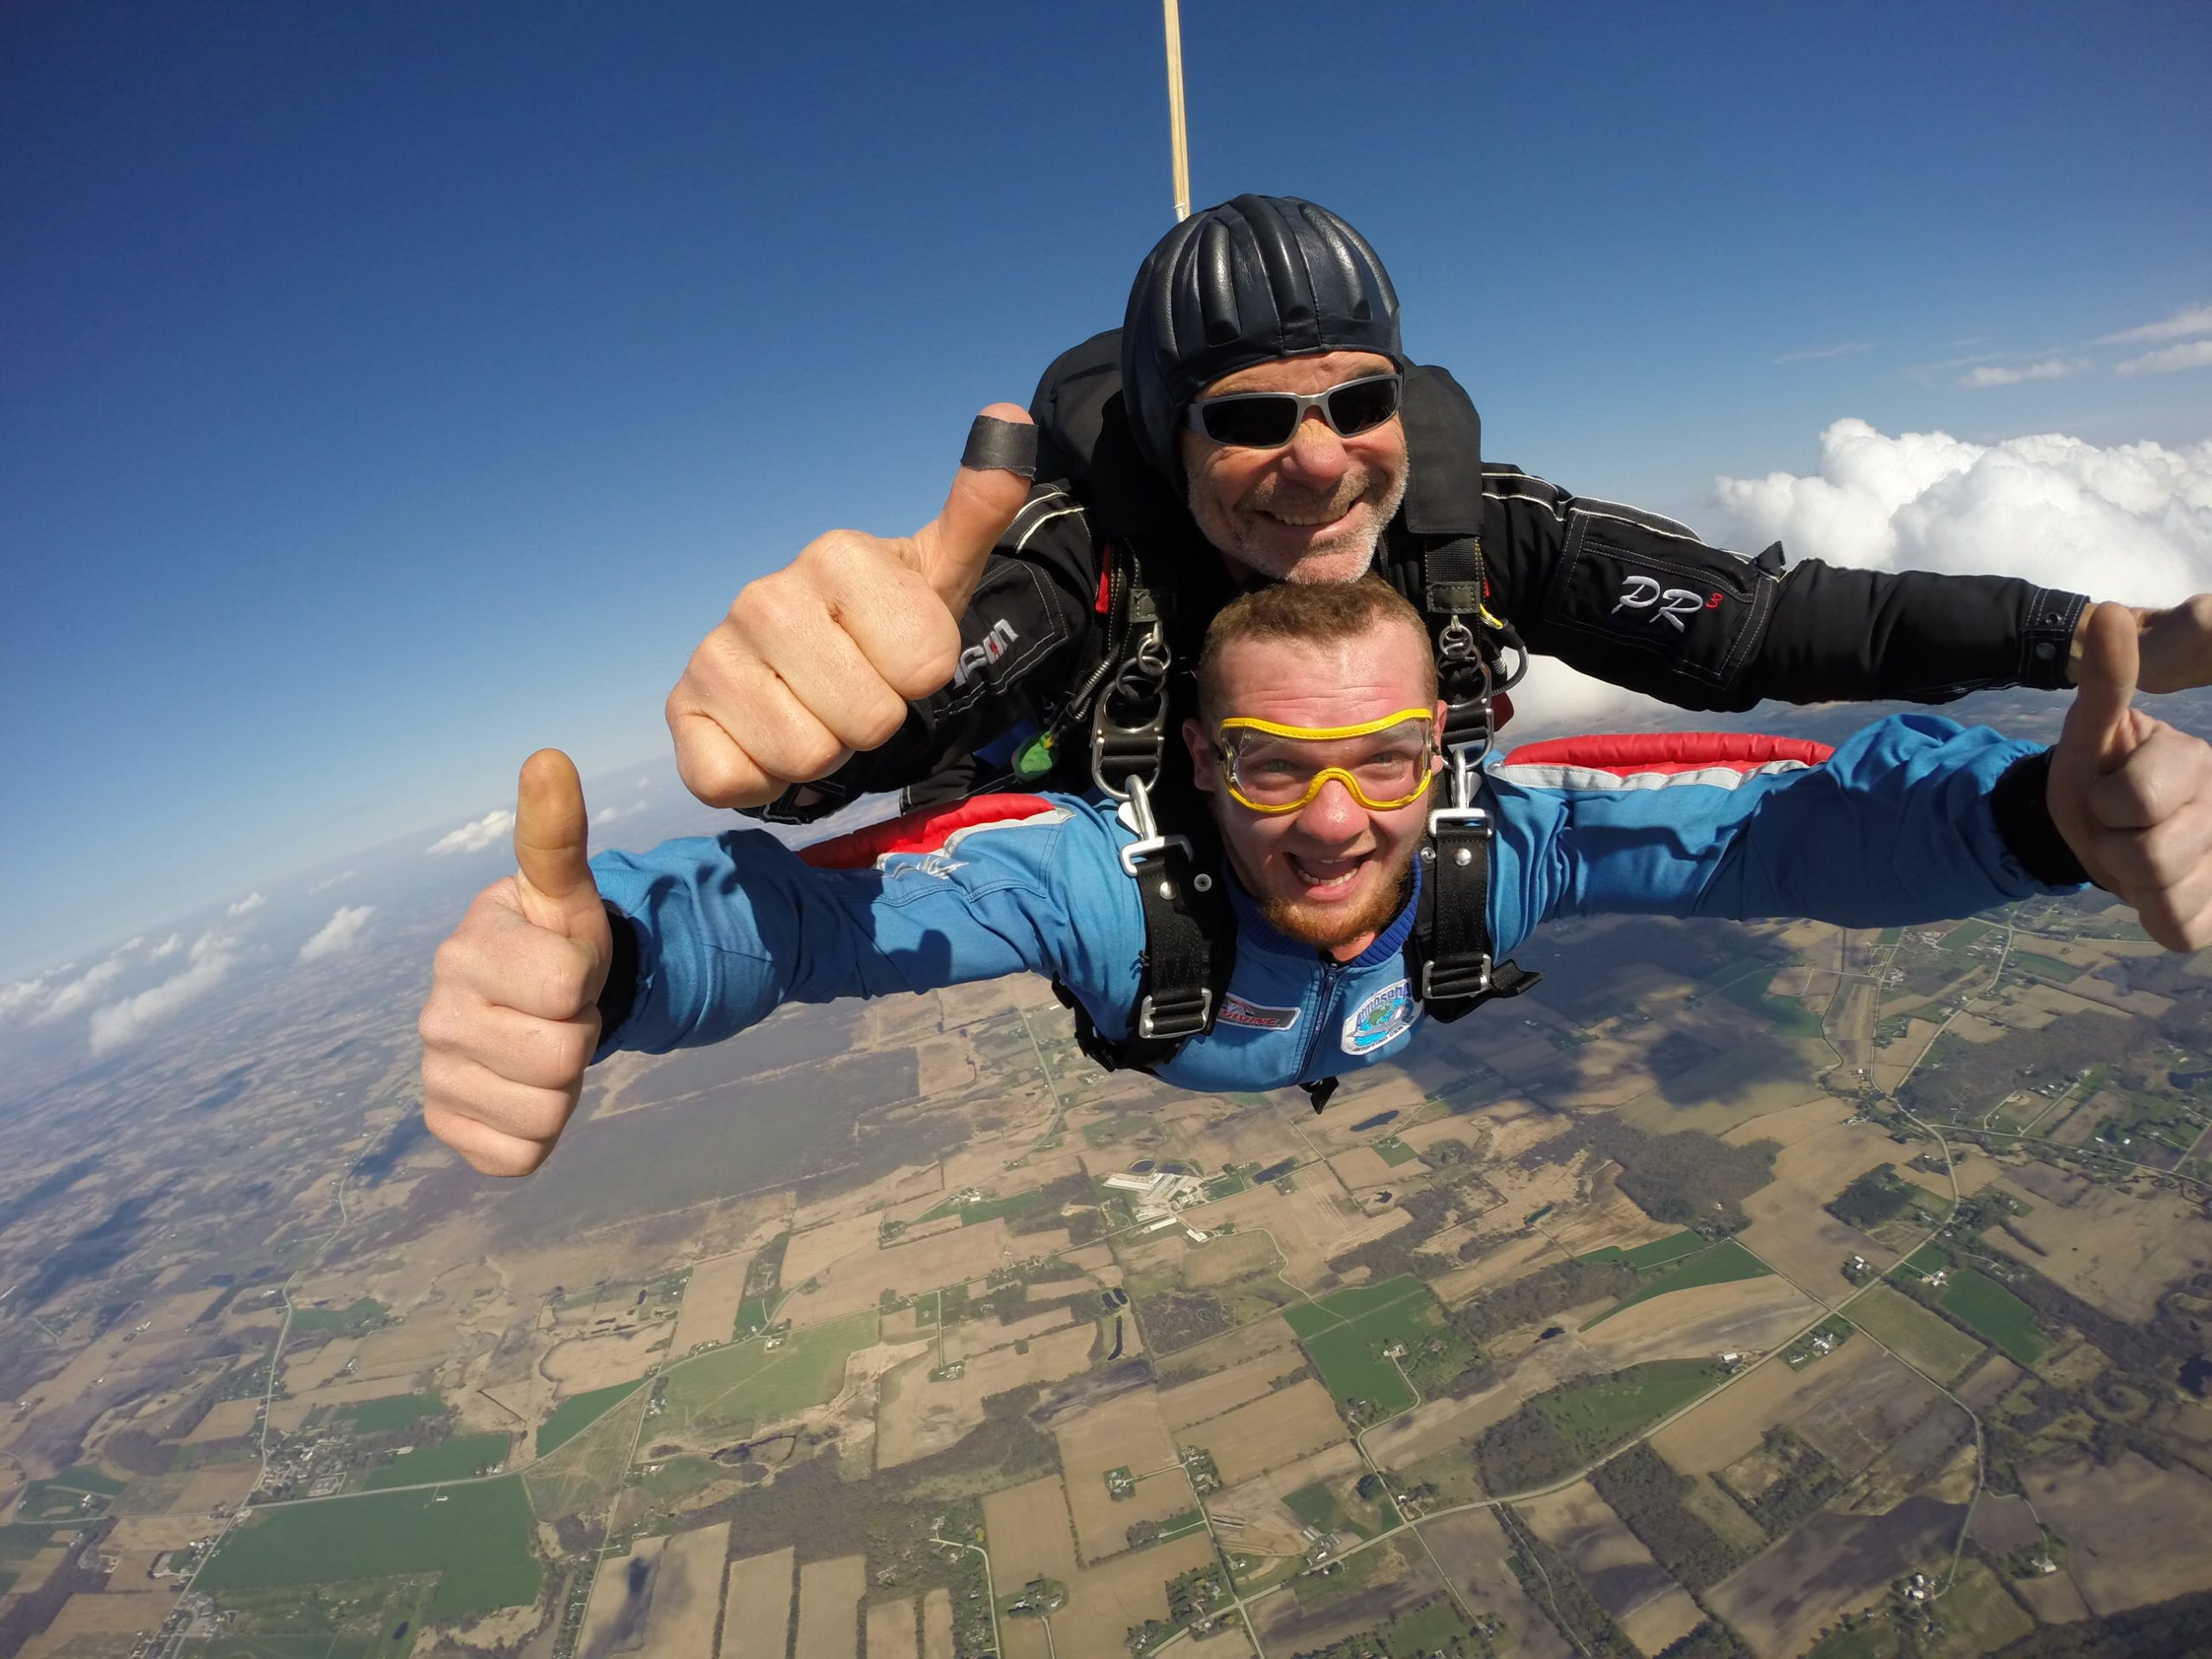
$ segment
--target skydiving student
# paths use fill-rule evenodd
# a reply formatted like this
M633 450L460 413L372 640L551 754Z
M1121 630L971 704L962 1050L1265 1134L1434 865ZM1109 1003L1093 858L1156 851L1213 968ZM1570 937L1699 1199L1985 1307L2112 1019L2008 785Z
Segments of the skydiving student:
M1421 609L1456 706L1486 663L1503 678L1523 644L1603 679L1693 709L1747 709L1758 702L1897 698L1937 703L1986 686L2069 684L2085 598L2011 578L1839 569L1770 548L1752 559L1707 546L1672 519L1563 490L1483 455L1476 407L1450 374L1407 356L1393 283L1370 245L1336 213L1297 198L1244 195L1190 216L1150 251L1132 284L1122 326L1067 353L1047 371L1031 410L992 406L943 513L912 537L832 531L743 590L696 650L666 705L680 772L700 799L805 822L870 791L903 790L911 805L996 787L1115 788L1190 713L1188 674L1210 618L1236 591L1269 581L1345 581L1373 569ZM2212 681L2212 597L2167 612L2139 612L2143 689L2164 692Z
M421 1026L427 1126L482 1173L520 1176L545 1160L575 1107L588 1064L611 1052L708 1045L746 1029L783 1003L912 991L1025 971L1051 975L1109 1039L1127 1035L1139 997L1146 934L1138 887L1122 862L1136 836L1109 808L1068 794L988 797L938 823L897 821L799 855L758 830L587 859L587 812L575 770L557 751L541 751L523 767L515 830L518 874L486 888L440 950ZM1949 918L2090 880L2134 906L2152 936L2175 950L2212 943L2212 747L2133 710L2137 628L2125 610L2107 605L2091 619L2075 700L2058 745L2049 750L1923 715L1879 721L1819 763L1757 763L1626 777L1489 768L1479 781L1490 833L1486 922L1501 957L1547 918L1599 913L1808 918L1865 927ZM1436 671L1421 616L1379 580L1263 588L1230 604L1210 627L1198 671L1198 710L1179 734L1223 849L1217 871L1237 943L1221 1016L1154 1068L1180 1086L1237 1091L1312 1083L1400 1055L1426 1014L1403 956L1429 868L1417 855L1442 770Z

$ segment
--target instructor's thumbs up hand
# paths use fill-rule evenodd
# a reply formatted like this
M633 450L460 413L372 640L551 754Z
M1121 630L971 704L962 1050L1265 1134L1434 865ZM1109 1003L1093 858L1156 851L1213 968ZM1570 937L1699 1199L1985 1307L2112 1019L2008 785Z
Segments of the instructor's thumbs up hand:
M2151 937L2172 950L2196 950L2212 943L2212 747L2132 708L2139 669L2137 623L2124 607L2103 604L2086 621L2076 678L2079 689L2052 756L2047 799L2052 819L2094 882L2133 906Z
M938 517L911 537L880 537L848 530L833 531L809 544L791 565L747 584L724 619L700 645L665 705L680 773L694 794L710 805L753 807L774 800L788 785L825 777L854 753L881 746L900 729L908 700L927 696L952 679L960 651L959 621L992 549L1022 508L1034 463L1034 429L1027 412L1012 404L992 404L978 420L946 503Z
M612 952L611 928L588 863L588 817L577 771L566 755L548 748L531 756L521 772L514 828L517 874L485 888L435 954L432 989L417 1023L423 1046L424 1117L428 1128L482 1173L507 1176L526 1175L544 1161L574 1109L601 1028L597 1006Z

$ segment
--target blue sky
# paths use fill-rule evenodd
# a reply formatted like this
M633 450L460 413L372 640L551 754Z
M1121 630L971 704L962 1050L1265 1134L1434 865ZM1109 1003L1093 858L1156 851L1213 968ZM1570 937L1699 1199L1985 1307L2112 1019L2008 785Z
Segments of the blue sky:
M0 533L9 640L0 666L0 976L28 974L407 831L433 836L499 806L524 753L558 742L591 774L640 761L669 771L660 699L738 586L834 524L903 531L934 512L973 410L1027 391L1056 350L1118 319L1129 274L1171 217L1160 26L1153 6L873 5L772 16L724 5L423 7L86 3L0 8ZM1313 196L1361 226L1398 280L1411 352L1455 369L1484 411L1487 449L1570 486L1710 519L1714 477L1811 470L1823 428L1848 415L1891 434L1937 428L1977 442L2059 431L2101 447L2212 438L2212 371L2113 375L2158 341L2095 343L2212 304L2212 16L2202 7L1231 6L1186 0L1184 22L1194 194L1202 204L1247 189Z

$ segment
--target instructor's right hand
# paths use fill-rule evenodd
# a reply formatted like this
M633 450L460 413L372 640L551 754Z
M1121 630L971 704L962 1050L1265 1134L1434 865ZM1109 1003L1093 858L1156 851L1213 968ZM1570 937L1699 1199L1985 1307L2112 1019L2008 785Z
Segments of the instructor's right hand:
M601 1028L597 1004L612 952L611 928L588 863L588 822L580 779L567 755L550 748L533 754L521 769L514 828L517 874L485 889L435 954L433 986L420 1018L425 1125L481 1173L500 1176L528 1175L545 1160L574 1109Z
M842 529L812 541L790 566L747 584L723 620L698 647L665 705L681 775L693 793L708 804L728 807L766 805L791 785L826 777L853 753L882 745L899 731L909 701L928 696L952 678L960 650L959 621L992 549L1020 511L1027 493L1019 435L986 424L988 420L1029 428L1027 411L1003 403L986 409L941 513L912 537L881 537Z

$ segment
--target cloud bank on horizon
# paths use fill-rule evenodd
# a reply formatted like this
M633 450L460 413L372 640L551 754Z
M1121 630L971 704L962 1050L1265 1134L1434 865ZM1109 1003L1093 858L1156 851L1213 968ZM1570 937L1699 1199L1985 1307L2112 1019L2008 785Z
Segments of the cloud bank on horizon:
M2095 338L2090 346L2139 345L2171 340L2188 342L2165 346L2109 365L2113 378L2125 378L2212 367L2212 339L2196 340L2194 336L2212 334L2212 305L2187 307L2164 320ZM2057 351L2026 354L2035 360L2011 364L2003 360L2009 353L1929 365L1931 370L1971 366L1955 384L1963 390L1983 390L2092 374L2106 365L2078 352ZM1797 353L1777 362L1821 353Z
M238 959L239 941L237 936L210 929L190 945L187 969L147 990L93 1011L88 1029L92 1055L100 1057L129 1045L148 1028L163 1022L213 990L228 975Z
M496 810L450 832L425 849L426 854L432 856L477 853L496 842L512 829L515 818L512 810Z
M348 950L355 944L376 907L372 906L340 906L327 923L300 947L296 959L303 964Z
M1726 518L1723 543L1745 552L1780 540L1793 564L1808 557L1859 569L2015 575L2047 586L2140 605L2167 606L2212 588L2212 442L2171 448L2150 442L2103 448L2058 434L2034 435L1984 446L1938 431L1885 435L1859 418L1844 418L1823 431L1816 472L1716 480L1713 499ZM1554 660L1536 658L1515 700L1544 728L1582 727L1657 704L1580 675Z

